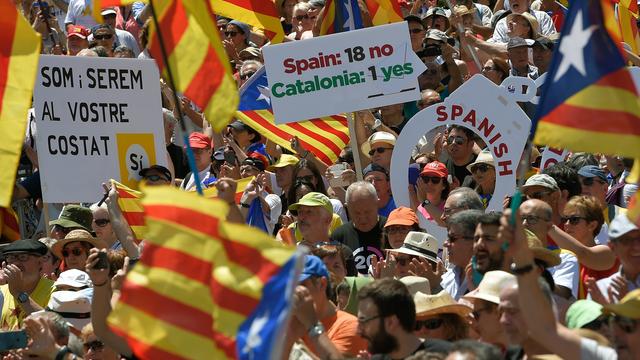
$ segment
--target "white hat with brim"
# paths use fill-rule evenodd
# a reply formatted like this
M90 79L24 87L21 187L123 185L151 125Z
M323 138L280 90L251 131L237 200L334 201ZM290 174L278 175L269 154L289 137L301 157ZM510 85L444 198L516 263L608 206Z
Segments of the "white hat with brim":
M405 238L403 245L397 249L390 249L389 252L401 253L413 256L416 256L424 258L434 263L440 262L437 256L438 246L438 241L431 235L427 233L412 231L410 231Z
M468 317L472 312L472 308L466 305L458 303L451 297L451 295L444 290L435 295L429 295L419 292L418 292L413 296L416 308L416 316L420 318L436 315L450 313L458 315L464 318Z
M368 154L371 149L372 145L376 143L385 143L395 147L396 141L396 136L390 133L383 131L379 131L374 133L361 145L361 149L363 153Z
M430 284L428 279L423 277L409 275L411 276L406 276L399 279L399 280L406 285L413 297L418 291L425 294L431 294L430 288Z
M516 278L514 275L504 271L496 270L498 271L490 271L485 274L478 287L478 288L468 293L461 298L473 301L473 300L478 299L484 300L496 304L500 304L500 292L508 285L515 282Z
M472 163L466 166L466 169L470 172L472 172L472 168L479 164L486 164L495 167L492 155L491 154L488 150L483 150L477 157L475 161Z
M91 300L83 292L71 291L54 291L52 294L45 310L54 312L60 315L67 322L72 326L80 330L85 326L91 322Z

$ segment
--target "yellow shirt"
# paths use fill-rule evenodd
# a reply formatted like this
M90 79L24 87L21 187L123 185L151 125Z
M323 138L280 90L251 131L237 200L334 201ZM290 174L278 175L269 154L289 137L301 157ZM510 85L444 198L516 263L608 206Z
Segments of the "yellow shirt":
M16 299L10 294L8 285L1 285L0 290L4 299L2 309L1 324L0 328L3 330L16 330L22 328L22 322L25 318L25 314L21 307L16 303ZM43 308L45 308L49 301L51 295L55 288L53 281L45 278L41 278L34 290L30 294L30 298Z

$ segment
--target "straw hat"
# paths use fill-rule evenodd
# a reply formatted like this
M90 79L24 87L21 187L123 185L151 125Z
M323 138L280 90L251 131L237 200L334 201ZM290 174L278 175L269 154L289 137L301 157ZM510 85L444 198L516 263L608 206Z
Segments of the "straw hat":
M54 244L51 248L52 253L57 257L61 259L63 258L62 254L62 250L66 244L73 242L87 242L99 249L107 247L101 240L95 238L87 231L81 229L77 229L71 231L66 235L64 239L60 240Z
M470 164L466 167L469 172L473 172L472 171L471 169L475 166L479 164L486 164L495 167L492 155L488 149L484 149L479 154L474 162Z
M368 154L371 149L373 144L378 143L385 143L393 147L396 143L396 136L390 133L383 131L379 131L374 133L361 145L361 149L363 153Z
M560 264L561 260L558 254L550 250L543 246L541 241L537 237L534 233L527 229L525 229L525 233L527 238L528 247L532 250L535 259L542 261L547 265L547 268L556 266Z
M472 308L468 306L456 302L451 296L451 295L444 290L435 295L429 295L419 292L414 295L414 300L416 308L416 317L423 317L441 314L449 313L456 314L464 318L470 315Z
M516 277L514 275L507 272L498 270L499 271L490 271L485 274L477 289L473 290L461 298L470 300L479 299L484 300L498 305L500 301L499 293L508 285L516 281Z
M539 25L537 20L536 17L528 12L518 14L514 13L509 14L506 19L507 25L514 17L518 16L524 18L529 24L532 30L533 35L531 39L536 39L540 29L539 30Z
M389 252L400 253L425 258L431 262L438 263L439 259L437 258L438 246L438 241L431 235L427 233L411 231L406 236L403 245L397 249L390 249Z

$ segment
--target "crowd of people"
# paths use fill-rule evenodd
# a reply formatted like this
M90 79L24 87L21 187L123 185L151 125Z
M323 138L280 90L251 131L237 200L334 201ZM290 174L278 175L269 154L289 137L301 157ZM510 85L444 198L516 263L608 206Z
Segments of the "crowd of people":
M614 154L570 153L565 160L541 169L542 146L533 146L526 173L518 174L522 196L491 200L496 186L496 164L486 145L474 131L463 126L438 127L423 136L408 162L410 204L396 205L390 186L391 159L398 137L406 123L419 111L444 100L472 76L480 74L499 86L509 76L537 78L548 71L567 11L560 3L549 0L399 0L408 27L411 46L428 69L418 77L420 100L356 112L352 146L343 148L334 164L325 164L294 135L287 149L236 118L221 133L212 130L200 109L185 96L176 96L164 80L160 81L168 167L152 164L138 173L148 186L172 186L187 191L216 187L220 198L232 206L226 220L257 227L285 246L297 246L308 252L293 297L291 315L281 338L283 359L513 359L546 358L581 359L640 359L640 228L627 217L627 207L638 185L625 183L634 161ZM4 359L133 359L137 357L125 340L110 329L106 321L129 270L144 253L144 240L137 239L120 207L116 186L105 179L104 194L96 194L96 204L52 204L43 211L37 153L33 145L38 134L32 110L13 199L23 222L34 221L31 227L23 226L23 239L1 245L2 331L25 330L29 338L22 348L3 351ZM14 0L42 39L42 53L63 56L115 57L152 59L148 51L151 17L149 6L142 3L102 9L103 23L96 23L87 0ZM219 34L239 88L263 66L262 47L270 46L263 30L233 19L217 16ZM325 0L276 0L287 42L320 37L320 24L326 15ZM191 131L187 143L193 152L195 168L190 168L181 138L180 121ZM363 23L370 27L373 22L365 1L359 1ZM485 211L490 201L503 203L503 212ZM519 103L524 113L533 118L535 104ZM426 229L440 226L447 236L435 236ZM628 62L639 65L638 56L625 49ZM241 179L251 179L240 189Z

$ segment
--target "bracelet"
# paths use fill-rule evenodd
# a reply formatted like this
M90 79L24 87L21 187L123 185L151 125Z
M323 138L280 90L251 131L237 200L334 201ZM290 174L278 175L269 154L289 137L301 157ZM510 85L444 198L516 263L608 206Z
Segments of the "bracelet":
M510 268L511 272L517 276L522 275L524 275L530 272L534 269L534 264L529 264L518 267L516 263L512 263Z

